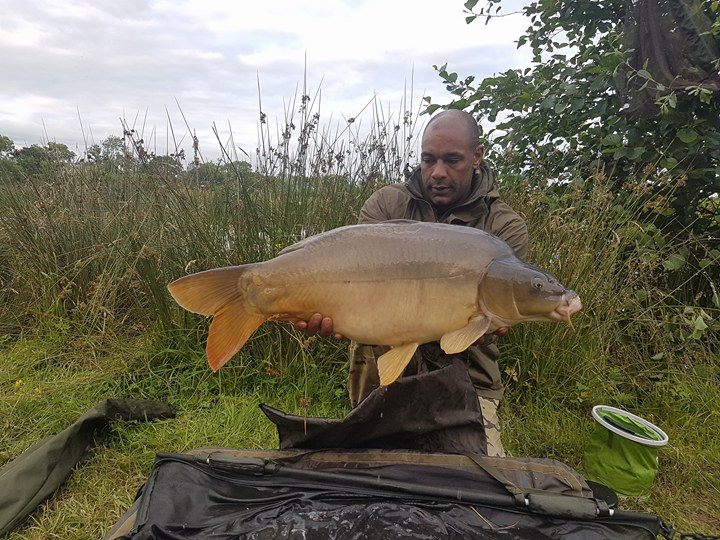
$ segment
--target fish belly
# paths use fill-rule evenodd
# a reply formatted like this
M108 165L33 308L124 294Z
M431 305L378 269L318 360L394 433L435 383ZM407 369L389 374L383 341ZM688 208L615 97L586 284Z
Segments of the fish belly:
M293 285L288 283L277 286L265 286L255 298L260 311L268 316L277 315L306 320L314 313L320 313L333 319L334 330L353 340L363 343L394 346L406 343L422 343L438 340L444 334L464 327L478 311L476 302L477 281L468 276L455 276L449 278L365 280L339 280Z

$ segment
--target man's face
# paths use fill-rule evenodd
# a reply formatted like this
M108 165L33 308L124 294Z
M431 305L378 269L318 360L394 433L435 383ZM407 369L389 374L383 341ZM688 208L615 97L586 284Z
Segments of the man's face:
M474 141L460 123L444 119L439 119L426 129L422 142L421 163L421 171L422 183L426 198L441 211L447 210L464 200L470 193L474 167L482 161L484 149Z

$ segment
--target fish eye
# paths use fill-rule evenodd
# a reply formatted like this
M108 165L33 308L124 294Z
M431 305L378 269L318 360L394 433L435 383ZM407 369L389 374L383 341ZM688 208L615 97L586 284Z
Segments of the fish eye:
M532 279L532 286L536 288L537 289L541 289L543 288L543 284L541 278L537 277L536 277Z

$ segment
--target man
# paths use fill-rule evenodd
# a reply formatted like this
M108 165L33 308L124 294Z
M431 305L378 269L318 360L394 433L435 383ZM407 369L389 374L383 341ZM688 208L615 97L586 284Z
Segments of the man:
M429 222L438 222L474 227L491 233L506 241L519 257L525 257L528 249L528 237L526 223L507 205L500 201L494 178L484 161L484 148L479 143L479 130L474 118L464 111L448 110L433 117L427 124L421 143L421 164L405 183L386 186L371 195L362 208L358 223L371 223L397 219L408 219ZM484 337L460 355L467 364L469 373L477 392L484 419L488 444L488 455L503 455L497 409L504 390L497 362L499 352L495 343L497 335ZM379 383L376 360L388 348L351 343L348 387L351 404L355 408ZM437 342L421 345L404 374L420 373L441 367L446 356ZM296 324L310 336L318 332L325 336L333 334L332 319L315 313L309 321ZM508 329L500 329L495 334L504 335Z

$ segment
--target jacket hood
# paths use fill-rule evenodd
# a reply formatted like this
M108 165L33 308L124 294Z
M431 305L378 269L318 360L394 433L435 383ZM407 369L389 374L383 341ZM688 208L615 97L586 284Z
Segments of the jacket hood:
M467 199L449 210L453 212L460 209L470 208L476 205L480 201L486 199L496 199L500 196L496 179L494 174L484 161L473 173L473 177L471 187L471 191ZM406 187L413 197L426 200L421 180L421 172L420 165L414 169L405 183Z

